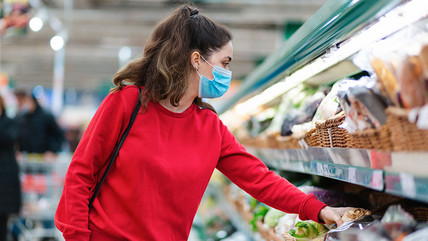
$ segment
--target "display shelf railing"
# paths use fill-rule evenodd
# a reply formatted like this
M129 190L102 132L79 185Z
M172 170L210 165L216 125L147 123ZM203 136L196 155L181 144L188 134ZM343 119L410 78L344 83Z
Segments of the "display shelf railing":
M407 173L403 172L393 172L385 171L385 192L388 193L424 202L428 202L428 176L421 176ZM424 165L419 168L424 169Z
M340 148L320 148L298 149L284 149L262 148L247 147L248 151L262 160L268 166L275 169L322 176L370 188L376 190L428 203L428 170L422 162L428 160L428 152L385 152L373 150Z

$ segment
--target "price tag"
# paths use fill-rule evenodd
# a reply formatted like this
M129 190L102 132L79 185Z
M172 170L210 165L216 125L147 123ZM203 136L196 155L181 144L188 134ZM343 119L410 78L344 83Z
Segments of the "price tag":
M305 170L304 165L302 161L301 161L299 162L298 162L297 166L297 170L301 172L304 172Z
M383 189L383 171L381 170L374 170L372 176L372 181L371 185L374 189L381 190Z
M349 167L348 170L348 181L352 183L356 183L356 168L354 167Z
M416 195L416 189L414 177L412 175L405 173L400 173L400 178L401 188L402 193L409 197L415 197Z
M318 163L316 164L317 174L320 175L324 175L323 168L323 164L322 163Z

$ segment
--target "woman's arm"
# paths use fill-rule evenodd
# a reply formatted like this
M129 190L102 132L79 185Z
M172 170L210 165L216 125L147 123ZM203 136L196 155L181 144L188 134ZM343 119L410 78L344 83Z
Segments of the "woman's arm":
M242 145L238 143L232 133L222 124L223 131L223 136L221 150L221 155L217 167L221 172L237 185L258 200L272 207L288 213L298 213L301 220L312 220L322 222L323 216L319 216L320 212L326 205L319 201L312 195L307 195L285 179L268 170L264 163L257 158L247 152Z
M124 120L129 119L131 110L122 96L125 96L119 92L108 95L98 109L86 130L75 152L67 172L63 191L55 217L55 223L58 229L63 232L64 237L68 240L89 240L90 232L88 225L89 210L88 205L92 191L97 181L97 174L107 162L119 137L121 132L126 124ZM135 102L137 99L138 90L135 87Z

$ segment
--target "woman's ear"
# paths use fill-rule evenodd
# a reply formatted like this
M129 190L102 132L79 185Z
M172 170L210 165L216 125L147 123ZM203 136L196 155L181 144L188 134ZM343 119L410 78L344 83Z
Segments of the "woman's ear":
M199 69L200 61L200 57L201 57L199 52L195 51L191 54L191 62L194 68L198 70Z

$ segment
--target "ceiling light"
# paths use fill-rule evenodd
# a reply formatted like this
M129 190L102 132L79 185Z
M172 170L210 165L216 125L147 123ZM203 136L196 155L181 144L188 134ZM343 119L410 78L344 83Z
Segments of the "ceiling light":
M29 25L32 31L37 32L41 30L44 24L41 18L37 17L33 17L29 22Z
M53 50L56 51L61 50L59 49L63 48L64 44L64 40L61 36L55 35L57 36L52 37L50 41L50 45Z

